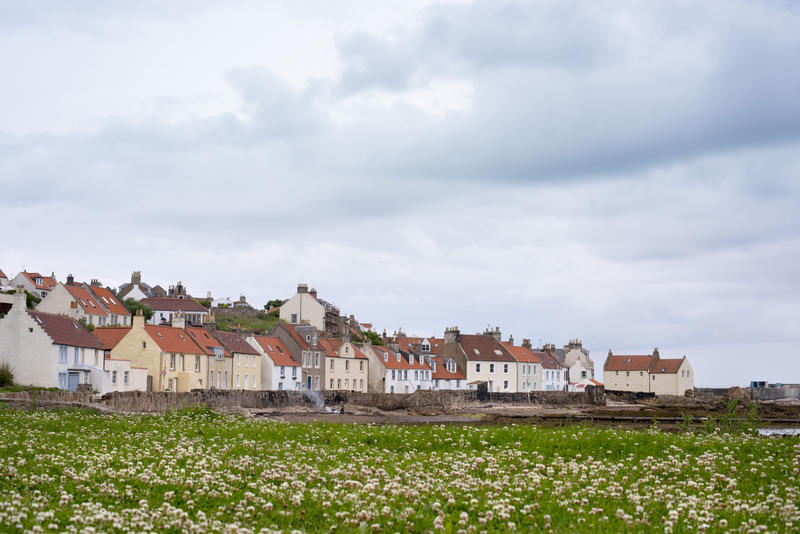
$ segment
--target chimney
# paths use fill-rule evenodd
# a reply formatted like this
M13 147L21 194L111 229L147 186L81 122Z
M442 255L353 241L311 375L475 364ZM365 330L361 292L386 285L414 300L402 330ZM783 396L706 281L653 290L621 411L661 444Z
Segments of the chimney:
M23 286L18 285L15 292L13 296L13 301L12 306L11 313L26 314L26 295Z
M212 300L212 294L210 290L208 291L207 292L207 300Z
M658 348L656 346L653 351L653 356L658 359L660 356Z
M496 326L494 329L488 328L484 331L484 335L488 335L492 337L497 341L500 342L501 340L501 334L499 326Z
M98 279L94 278L90 280L90 286L95 287L100 287L101 285L101 284Z
M74 278L72 274L71 273L67 275L66 281L66 285L72 286L73 284L74 286Z
M444 338L444 344L451 343L457 343L460 339L460 332L458 326L450 327L445 329Z
M145 320L141 309L137 309L136 314L132 318L132 328L142 329L144 328Z
M171 326L174 327L184 329L186 325L185 315L181 312L176 316L174 315L171 322Z
M141 282L141 272L139 271L133 271L133 272L131 276L131 284L140 284Z
M608 352L608 357L610 357L614 354L612 354L612 350L610 348Z
M297 285L297 293L300 294L304 293L308 293L308 285L303 283Z
M309 292L309 293L316 301L317 297L317 290L314 288L312 288Z
M530 350L532 348L531 341L530 339L524 338L522 342L522 347L524 347Z
M513 335L509 335L509 341L508 339L509 344L513 346L514 344L514 342Z

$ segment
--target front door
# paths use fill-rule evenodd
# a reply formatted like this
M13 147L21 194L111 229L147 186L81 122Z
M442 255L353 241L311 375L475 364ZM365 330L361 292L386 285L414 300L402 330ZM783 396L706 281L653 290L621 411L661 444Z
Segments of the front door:
M307 379L307 390L311 390L311 376L308 376Z
M76 391L79 384L79 373L75 372L69 372L68 377L68 391Z

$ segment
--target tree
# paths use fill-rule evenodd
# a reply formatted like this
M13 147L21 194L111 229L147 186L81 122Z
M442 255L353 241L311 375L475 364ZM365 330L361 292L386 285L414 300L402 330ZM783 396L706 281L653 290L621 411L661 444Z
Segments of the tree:
M268 301L264 306L265 311L271 309L269 308L279 307L282 305L283 301L282 299L275 299Z
M372 345L383 346L384 343L381 337L377 333L369 330L363 332L364 336L369 340Z
M154 311L150 307L131 298L128 298L123 301L123 304L128 310L132 315L136 315L137 310L141 310L145 320L146 321L150 320L154 314Z

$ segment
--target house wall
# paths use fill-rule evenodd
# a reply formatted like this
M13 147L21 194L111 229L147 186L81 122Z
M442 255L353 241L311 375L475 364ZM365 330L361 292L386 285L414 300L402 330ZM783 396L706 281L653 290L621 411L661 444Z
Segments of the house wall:
M302 368L295 366L283 366L275 365L269 357L266 357L272 366L272 375L271 390L297 391L301 390L303 377Z
M147 369L132 367L130 360L113 359L109 358L104 361L105 371L108 377L108 391L146 391L147 375ZM125 381L125 373L128 372L127 383ZM114 380L114 373L116 370L116 383Z
M581 380L580 370L586 370L587 374L586 378L594 378L594 362L584 353L580 349L574 348L567 351L564 355L564 360L566 364L570 369L569 381L576 382ZM573 367L578 374L577 375L573 374Z
M534 391L543 389L543 381L541 365L534 362L517 362L517 392L523 392Z
M278 325L272 331L270 335L279 337L294 359L302 365L302 390L310 389L315 390L322 390L324 381L324 352L319 345L313 345L313 336L308 349L304 349L286 329ZM309 378L311 383L309 388Z
M130 291L121 298L124 300L130 298L139 301L148 296L144 292L140 290L138 286L134 286Z
M383 363L382 352L380 354L376 351L382 347L375 349L370 345L365 344L360 347L362 352L368 359L368 386L367 391L373 393L383 393L388 391L388 387L386 383L386 368Z
M209 374L205 383L207 388L223 390L235 389L235 373L233 369L234 362L234 358L227 356L223 356L219 359L214 355L207 355L204 356L207 360L207 367ZM252 389L251 384L255 370L248 367L246 373L248 376L248 389ZM243 389L244 378L242 378L242 387ZM244 374L244 369L241 374Z
M694 373L689 364L685 358L677 372L673 374L669 373L651 374L651 391L657 395L675 395L682 396L687 389L694 389L693 382L693 377Z
M475 360L469 360L466 365L466 371L467 383L478 381L486 381L489 385L489 392L506 392L510 393L517 392L517 361L502 362Z
M255 355L238 353L234 353L231 359L231 364L233 380L230 386L234 389L270 389L267 387L270 383L269 379L265 382L262 368L264 364L265 357L260 355ZM247 388L245 388L245 374L248 378ZM236 377L239 378L237 383Z
M308 321L310 325L315 327L320 331L324 331L325 323L325 307L308 293L297 293L281 305L280 310L280 319L291 324L301 324L304 320ZM291 321L296 314L295 321Z
M605 390L616 391L647 392L651 391L649 382L650 378L648 371L604 371L603 375Z
M86 314L80 305L69 292L63 284L60 283L55 286L46 299L41 300L35 308L39 311L49 313L65 315L77 319L85 318Z
M53 345L51 339L31 316L25 310L25 298L23 293L16 293L14 305L7 315L0 322L0 362L7 362L11 365L14 375L14 381L19 384L46 387L58 387L58 347Z
M22 286L24 290L43 299L47 296L49 292L44 290L38 290L34 284L26 277L22 273L18 273L10 282L9 285L13 288L17 288L18 286Z
M694 371L689 362L688 359L685 358L678 371L677 376L678 389L677 394L683 396L688 389L694 390ZM682 377L681 371L685 371Z
M586 378L590 379L594 378L594 372L593 368L588 367L583 360L576 360L574 364L569 367L569 382L579 382Z
M340 348L339 353L339 357L326 357L324 389L367 392L369 383L369 359L355 359L355 351L353 346L348 342L344 342Z

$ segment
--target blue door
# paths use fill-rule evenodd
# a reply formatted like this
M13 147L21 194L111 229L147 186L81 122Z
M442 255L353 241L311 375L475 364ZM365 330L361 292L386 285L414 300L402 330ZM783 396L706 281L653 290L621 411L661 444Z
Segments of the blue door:
M307 378L307 390L311 390L311 378L309 375Z
M68 391L76 391L79 383L79 373L70 372L68 375Z

